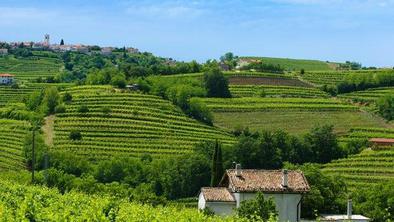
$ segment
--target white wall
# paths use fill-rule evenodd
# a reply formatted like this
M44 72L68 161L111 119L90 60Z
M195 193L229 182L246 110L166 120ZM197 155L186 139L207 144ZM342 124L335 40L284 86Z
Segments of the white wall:
M297 221L297 212L298 210L297 205L301 199L301 194L264 194L265 199L272 197L274 200L279 216L279 221L288 221L293 222ZM238 208L241 201L252 199L256 197L257 193L234 193L234 197L235 197L237 204Z
M235 202L206 202L202 194L200 192L198 204L198 209L201 210L205 209L207 207L210 209L217 215L225 216L230 215L234 213L234 210L233 210L236 206Z

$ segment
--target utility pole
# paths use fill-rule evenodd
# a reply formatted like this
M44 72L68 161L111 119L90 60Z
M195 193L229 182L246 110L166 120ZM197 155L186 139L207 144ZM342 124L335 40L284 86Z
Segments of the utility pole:
M35 129L33 126L32 135L32 182L34 185L35 177L34 179L35 163Z

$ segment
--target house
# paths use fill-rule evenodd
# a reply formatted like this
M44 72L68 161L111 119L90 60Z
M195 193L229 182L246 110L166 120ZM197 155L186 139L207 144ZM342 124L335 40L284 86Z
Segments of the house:
M289 170L268 170L242 169L238 163L235 169L227 170L224 175L218 187L208 187L202 188L199 195L198 207L201 211L207 207L219 215L228 215L233 213L235 208L239 207L242 201L256 198L257 192L262 192L266 198L272 197L275 203L280 221L299 221L301 212L301 202L302 196L310 190L309 184L302 172Z
M320 221L329 222L327 221L334 222L366 222L370 221L370 218L368 218L362 215L353 215L352 212L352 199L348 200L347 209L347 214L345 215L321 215L321 218L320 216L319 221Z
M112 51L115 49L112 47L102 47L101 50L101 54L103 55L107 55L107 56L112 54Z
M0 74L0 84L3 84L8 85L13 83L14 81L14 77L16 76L9 74Z
M220 62L219 65L220 69L224 71L230 71L230 66L227 64L223 62Z
M370 141L373 145L378 146L390 146L394 145L394 139L384 138L371 138L370 140L369 138L369 143Z
M7 55L8 53L8 49L6 48L0 48L0 55Z

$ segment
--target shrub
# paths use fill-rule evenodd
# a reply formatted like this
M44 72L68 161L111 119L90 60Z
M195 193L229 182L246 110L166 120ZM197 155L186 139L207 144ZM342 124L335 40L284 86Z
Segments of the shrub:
M213 67L208 70L204 75L204 84L207 91L207 96L209 97L213 97L230 98L231 96L228 85L228 81L218 67Z
M252 220L254 220L258 219L263 221L267 221L271 218L271 214L276 216L279 214L278 213L276 209L274 201L271 198L267 200L264 199L264 197L263 193L259 192L256 197L255 199L248 200L241 202L241 203L239 208L237 208L237 212L238 216Z
M104 115L109 115L112 111L112 109L108 107L104 107L100 109L102 110L100 111L102 111Z
M89 112L89 109L86 105L82 105L78 107L77 111L80 113L85 113Z
M384 118L389 121L393 120L394 118L394 96L390 95L387 95L387 96L379 98L377 102L376 103L378 110L379 114Z
M55 113L65 113L66 111L66 107L62 104L61 104L55 107Z
M203 103L194 98L193 98L189 100L189 115L194 118L209 125L212 125L213 119L213 117L210 111L207 106Z
M82 135L80 131L71 131L69 135L69 139L72 140L80 140L82 139Z
M63 96L63 102L69 103L72 102L72 95L70 93L66 92Z

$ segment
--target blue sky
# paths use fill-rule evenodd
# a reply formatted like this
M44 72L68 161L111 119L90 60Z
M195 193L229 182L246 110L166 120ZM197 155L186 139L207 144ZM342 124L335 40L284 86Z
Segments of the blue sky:
M143 0L139 1L129 0L108 1L102 0L79 1L73 0L56 1L52 0L43 1L33 0L0 0L0 41L40 41L45 33L49 33L53 41L59 42L62 37L67 43L76 43L121 46L131 46L162 56L188 61L194 59L201 61L212 58L216 58L229 51L239 55L316 59L334 61L343 61L348 60L360 62L367 66L394 66L394 0L239 0L222 1L212 0L179 1L165 0Z

